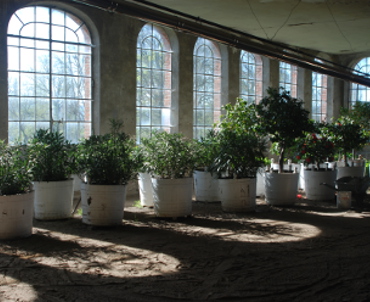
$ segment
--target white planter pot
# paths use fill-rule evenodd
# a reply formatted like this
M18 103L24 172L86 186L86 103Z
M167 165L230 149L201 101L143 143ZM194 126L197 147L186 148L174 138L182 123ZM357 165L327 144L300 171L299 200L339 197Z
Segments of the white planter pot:
M191 215L192 209L192 200L193 182L193 178L169 179L160 179L152 178L153 191L154 195L154 208L155 214L159 217L170 217L174 218L187 216Z
M247 212L255 210L256 202L256 178L252 178L248 179L218 179L219 191L220 198L223 211L228 212Z
M82 222L89 225L98 226L110 226L121 225L124 214L124 206L126 198L126 185L99 185L81 184L81 191L82 217Z
M195 199L198 201L206 202L210 202L219 201L219 199L217 187L217 181L212 175L210 172L200 171L194 171L193 175L194 183L194 189Z
M256 183L257 181L256 188L256 196L264 197L265 195L265 168L259 168L256 177Z
M365 167L363 166L354 166L352 167L337 167L337 179L339 179L343 177L363 177L365 174Z
M34 191L24 194L4 196L0 196L0 239L12 239L22 237L29 237L32 233L33 220L34 208Z
M267 203L272 205L283 206L293 205L295 203L297 195L299 178L299 173L274 173L266 172L265 178L266 200Z
M320 184L322 183L326 183L334 187L336 178L336 170L328 171L318 171L304 170L305 188L306 198L310 200L334 200L335 196L335 190L334 190L326 186Z
M34 182L35 199L34 200L34 214L36 219L45 220L53 220L70 218L72 214L73 202L73 193L74 195L73 186L73 179L69 179L62 181L52 181L48 182L44 181L38 182Z
M139 185L139 194L140 198L141 206L152 207L154 206L153 199L154 199L153 195L153 191L151 179L151 175L148 173L139 173L138 183Z

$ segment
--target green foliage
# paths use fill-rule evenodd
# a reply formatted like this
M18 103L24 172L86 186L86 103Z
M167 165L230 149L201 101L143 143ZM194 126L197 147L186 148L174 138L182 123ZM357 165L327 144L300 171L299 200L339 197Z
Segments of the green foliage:
M75 171L76 167L76 146L65 139L63 134L44 129L38 129L29 143L29 149L31 158L34 162L32 170L33 177L35 181L56 181L68 179Z
M213 163L219 151L219 142L217 136L217 132L214 130L210 130L207 134L198 141L194 142L196 163L195 164L196 168L200 170L208 170L209 166Z
M369 137L368 132L359 124L349 116L341 116L332 124L330 129L332 134L333 140L339 152L341 152L344 156L346 166L349 166L348 162L347 155L348 154L362 148L368 143Z
M151 138L142 138L141 145L141 150L144 161L144 170L145 170L155 175L153 176L167 179L174 178L180 178L191 177L194 169L196 160L195 147L196 141L187 139L180 133L175 133L171 134L166 132L153 131Z
M358 124L364 129L368 132L370 132L370 103L368 102L363 102L357 101L353 106L351 109L343 108L342 106L340 113L342 117L347 117L351 119L354 123Z
M13 146L7 145L4 141L0 140L0 195L9 195L20 194L25 193L31 190L31 184L32 176L31 171L32 163L29 158L28 150L26 146L17 145Z
M241 98L237 98L235 105L229 103L222 108L226 111L225 115L221 116L221 122L216 126L220 129L232 129L237 132L241 132L248 131L246 132L254 131L256 127L258 121L256 113L256 109L255 104L249 103Z
M133 156L133 151L135 147L135 142L127 134L119 131L123 124L121 121L111 120L111 132L103 135L93 135L82 141L78 146L78 156L77 161L79 173L86 175L88 184L109 185L124 185L131 179L132 179L137 169L137 164Z
M219 142L219 148L218 153L213 164L211 165L209 170L213 173L217 173L219 178L255 178L258 168L263 166L265 163L265 158L264 153L266 150L266 141L262 139L254 132L241 131L239 132L234 129L223 128L218 134L217 138Z
M329 129L330 129L331 125L326 123L315 123L315 132L311 133L307 133L305 137L299 141L298 150L297 159L302 160L305 165L311 164L315 165L317 169L320 169L320 165L324 163L333 161L336 150L334 143L333 143Z
M289 92L281 88L282 92L280 94L279 89L270 87L267 90L268 95L261 100L259 104L256 105L256 109L258 117L257 129L261 134L268 135L272 143L278 143L279 147L279 171L283 171L283 167L286 149L295 146L297 137L298 138L304 137L305 132L313 130L312 122L309 118L309 111L304 109L302 101L292 97Z

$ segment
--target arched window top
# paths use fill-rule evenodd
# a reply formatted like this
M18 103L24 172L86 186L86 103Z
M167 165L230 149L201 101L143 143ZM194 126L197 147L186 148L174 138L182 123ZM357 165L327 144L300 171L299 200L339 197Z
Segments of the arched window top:
M140 32L138 36L137 45L138 48L151 50L162 51L170 51L171 49L168 37L164 30L152 24L147 24L145 25L144 25Z
M8 35L11 36L44 40L52 40L56 42L65 42L91 45L91 40L89 31L85 23L74 15L60 9L41 6L34 6L22 8L15 12L11 18L8 25Z
M215 43L210 40L202 38L198 38L194 48L194 54L195 56L206 57L213 57L219 59L221 58L221 56L219 48Z
M365 74L365 76L370 77L370 57L368 57L361 59L355 66L355 72L363 74Z
M351 102L350 106L353 106L355 102L370 102L370 89L369 87L354 83L351 84L350 93L351 97L350 95ZM370 57L368 57L361 59L355 66L355 71L354 72L370 78Z

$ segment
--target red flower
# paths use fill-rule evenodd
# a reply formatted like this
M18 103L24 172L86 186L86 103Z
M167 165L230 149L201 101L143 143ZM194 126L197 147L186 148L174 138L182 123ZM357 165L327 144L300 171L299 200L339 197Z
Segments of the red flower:
M310 158L306 158L306 160L305 161L309 163L310 161L311 163L311 159Z
M296 159L300 160L298 159L301 159L301 156L297 155L296 158Z

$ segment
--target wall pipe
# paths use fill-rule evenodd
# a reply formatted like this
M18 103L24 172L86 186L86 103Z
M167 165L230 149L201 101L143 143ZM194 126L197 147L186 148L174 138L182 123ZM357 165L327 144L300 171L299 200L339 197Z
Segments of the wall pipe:
M313 71L331 76L362 85L370 87L370 78L366 77L367 75L350 68L322 59L320 63L311 55L282 44L260 38L235 30L198 18L143 0L136 0L130 1L126 0L116 1L90 0L67 0L70 2L85 5L112 13L124 14L133 17L163 25L178 30L211 39L241 49L299 66Z

